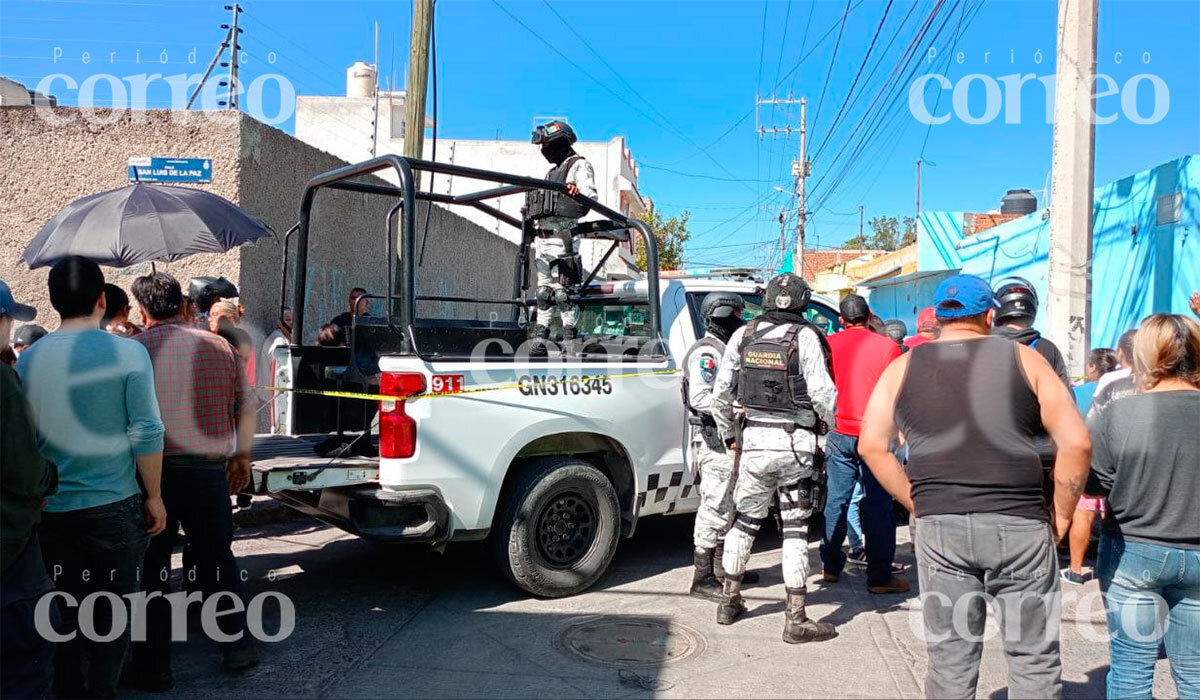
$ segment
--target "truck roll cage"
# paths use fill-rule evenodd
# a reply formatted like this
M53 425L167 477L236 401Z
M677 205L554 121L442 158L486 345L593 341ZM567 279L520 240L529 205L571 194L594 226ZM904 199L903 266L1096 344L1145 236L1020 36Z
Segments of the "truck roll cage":
M316 175L307 181L301 203L299 222L284 236L280 320L288 266L288 243L295 233L294 287L292 297L293 345L302 345L304 336L307 259L312 207L316 193L324 188L397 198L385 217L387 263L386 324L399 340L401 353L414 354L417 350L414 332L417 301L478 303L516 306L529 316L529 247L533 238L531 224L507 214L491 204L492 200L537 189L558 192L606 218L581 222L574 232L579 237L612 240L612 244L596 266L583 277L582 289L593 280L622 241L629 240L629 231L637 231L646 250L648 326L651 330L650 343L664 348L661 338L657 243L648 226L640 220L630 218L583 194L570 195L565 184L540 179L388 154ZM505 299L446 296L421 296L416 294L416 202L472 207L522 231L513 281L513 297ZM424 172L495 182L498 186L458 195L417 191L414 173ZM399 186L363 182L355 179L389 169L397 175ZM398 227L400 247L398 265L395 247ZM587 297L581 295L577 303L588 303ZM398 280L394 280L394 270L398 268Z

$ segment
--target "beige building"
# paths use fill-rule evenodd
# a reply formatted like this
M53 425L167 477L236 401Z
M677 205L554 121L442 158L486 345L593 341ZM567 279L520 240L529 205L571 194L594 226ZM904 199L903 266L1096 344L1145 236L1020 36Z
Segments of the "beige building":
M133 157L212 158L211 183L191 185L221 195L263 220L281 237L298 220L300 197L308 177L345 165L344 161L238 112L124 112L111 124L88 123L77 108L56 108L53 114L69 123L51 126L33 107L1 107L0 114L0 238L0 274L18 298L39 308L38 323L54 329L58 319L48 302L45 267L31 271L18 260L32 236L65 205L78 197L128 185L127 163ZM390 198L323 190L314 205L307 275L306 318L323 322L345 309L347 291L357 284L378 295L386 290L385 215L393 202ZM499 297L511 297L516 245L453 213L435 206L425 258L417 274L419 291L424 294ZM280 302L281 238L269 238L224 254L204 254L159 266L182 280L198 275L223 275L238 285L251 331L268 332L274 327ZM127 290L134 277L149 272L149 263L123 269L104 269L108 279ZM440 304L422 303L418 312L429 317L451 312ZM320 323L307 323L307 330L314 335ZM111 115L107 110L96 110L103 121Z
M376 102L373 91L375 76L369 64L357 63L348 69L346 96L298 96L295 123L296 138L350 162L371 158L373 145L377 154L403 153L405 92L380 90L376 122ZM600 203L633 218L642 215L650 204L638 191L638 168L624 137L615 137L607 141L579 141L574 148L593 165ZM438 138L436 161L487 170L541 177L549 170L549 165L529 140L473 140ZM423 181L422 186L444 194L460 194L492 186L488 183L459 177L437 175L431 182ZM625 244L607 261L604 273L608 278L627 278L639 276L631 247ZM475 210L464 210L461 214L509 241L516 242L520 235L519 230ZM607 242L583 241L581 247L583 262L590 270L610 247ZM503 212L519 218L524 196L512 195L495 201ZM433 142L428 135L423 142L423 158L434 161Z
M839 298L849 293L858 291L860 286L869 282L908 274L917 270L917 243L892 251L826 251L830 253L837 252L846 252L845 257L817 271L814 276L814 290L833 298Z

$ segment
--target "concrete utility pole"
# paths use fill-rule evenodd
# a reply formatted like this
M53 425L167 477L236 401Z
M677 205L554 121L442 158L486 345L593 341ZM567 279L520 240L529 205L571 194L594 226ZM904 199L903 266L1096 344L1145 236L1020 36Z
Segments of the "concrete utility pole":
M916 214L918 221L921 213L921 171L922 161L919 157L916 162Z
M231 6L225 6L225 9L232 11L232 20L230 32L231 46L231 54L229 64L229 92L227 100L227 108L236 111L239 107L238 95L239 85L239 35L242 31L238 26L241 7L236 3Z
M805 241L805 228L807 216L806 205L806 181L809 174L810 166L807 157L806 119L807 113L807 98L800 98L800 134L799 161L793 164L793 170L796 180L796 193L798 206L797 215L797 240L794 264L794 272L803 277L803 268Z
M864 231L864 206L860 204L858 208L860 217L859 236L859 240L862 240L863 235Z
M379 103L379 86L380 82L379 65L378 28L378 22L374 22L374 66L376 82L373 87L374 102L373 107L371 155L373 159L377 155Z
M798 213L797 226L797 247L793 265L793 273L802 274L804 239L804 230L806 218L805 180L809 173L809 165L807 159L806 122L806 108L807 102L806 98L794 99L790 93L785 97L779 99L773 95L767 99L756 97L756 130L761 140L767 133L774 137L781 133L788 139L795 129L800 133L800 148L799 161L792 162L792 174L796 181L794 196L797 198ZM793 105L800 104L800 122L797 129L788 123L781 127L773 125L765 127L757 111L763 105L772 105L772 116L776 105Z
M429 55L431 28L433 12L433 0L414 0L412 24L410 39L410 53L405 96L405 119L404 156L411 158L421 158L422 154L429 66Z
M1094 113L1097 34L1097 0L1060 0L1059 4L1050 220L1047 334L1062 351L1071 377L1084 374L1090 339L1092 232L1094 173Z

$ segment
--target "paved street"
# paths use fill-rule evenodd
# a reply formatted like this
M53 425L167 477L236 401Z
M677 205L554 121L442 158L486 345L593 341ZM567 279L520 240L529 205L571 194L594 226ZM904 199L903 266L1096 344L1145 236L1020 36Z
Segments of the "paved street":
M784 591L778 568L779 543L769 525L750 565L763 573L763 583L746 591L750 612L733 627L716 626L714 605L688 597L691 516L646 519L633 539L623 541L609 575L587 594L560 600L532 600L499 579L482 544L459 545L440 555L414 548L375 545L304 519L243 529L234 548L251 577L251 593L271 589L287 594L297 607L296 629L288 640L265 646L263 667L251 677L233 680L221 674L215 647L199 640L198 628L176 654L177 696L414 697L919 697L926 657L909 623L916 596L871 596L861 572L854 570L837 585L811 585L810 614L837 623L840 637L828 643L790 646L780 640ZM1095 582L1067 593L1063 618L1064 695L1069 698L1103 697L1108 645L1084 637L1104 634L1102 615L1077 609L1071 600L1096 589ZM998 641L988 641L980 680L979 697L1006 698L1004 664ZM1156 676L1155 697L1176 696L1162 661ZM913 562L906 528L901 529L900 561ZM625 658L623 665L605 665L596 658ZM815 572L820 572L815 545L810 551ZM266 630L276 629L275 613L270 614Z

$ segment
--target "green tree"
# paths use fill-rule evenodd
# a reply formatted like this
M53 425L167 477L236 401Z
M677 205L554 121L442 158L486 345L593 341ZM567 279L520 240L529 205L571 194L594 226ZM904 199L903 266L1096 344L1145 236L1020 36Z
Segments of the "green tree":
M900 241L900 246L902 248L917 242L917 230L915 218L906 216L903 220L904 233Z
M869 223L872 231L856 235L846 240L841 247L845 249L869 249L889 251L893 251L916 242L916 220L912 217L905 217L901 220L893 216L873 217ZM899 234L902 225L904 234Z
M678 269L684 264L684 246L691 237L687 227L691 212L685 211L676 216L665 219L656 209L651 209L639 217L649 226L657 241L659 270ZM639 241L635 247L637 264L642 270L646 270L646 257L644 248Z

